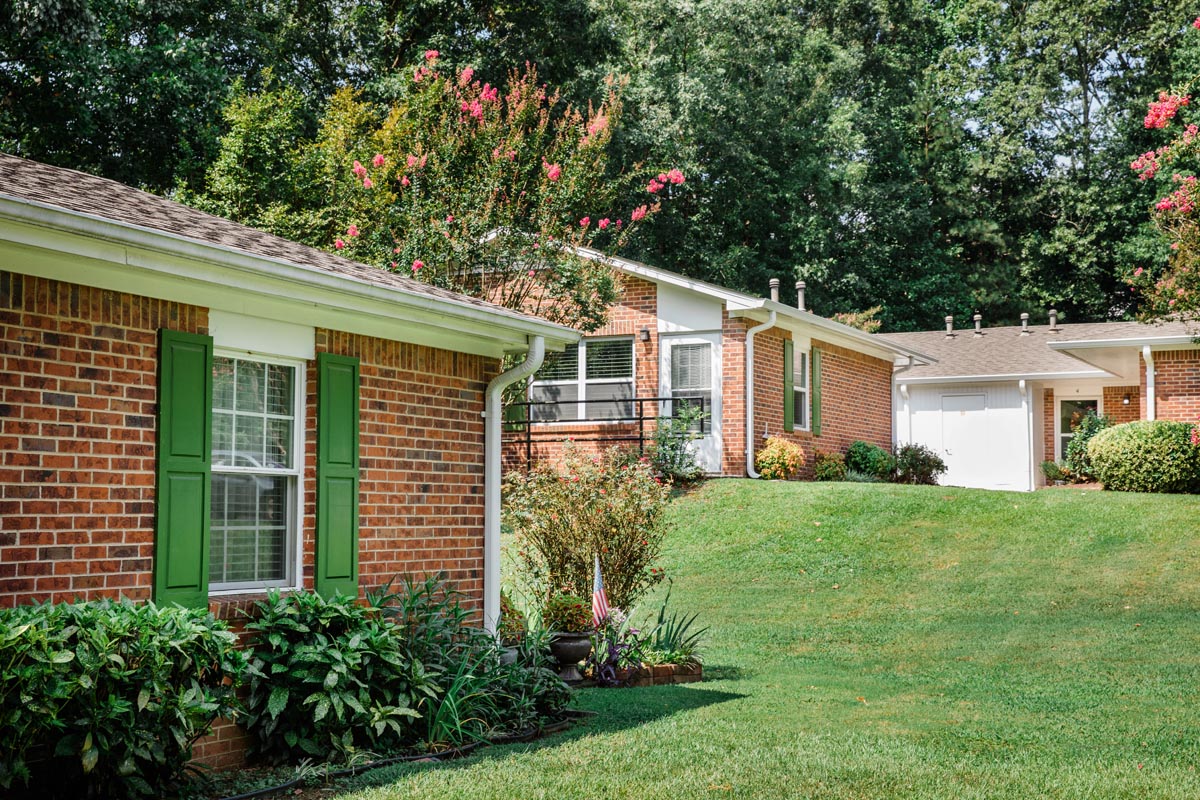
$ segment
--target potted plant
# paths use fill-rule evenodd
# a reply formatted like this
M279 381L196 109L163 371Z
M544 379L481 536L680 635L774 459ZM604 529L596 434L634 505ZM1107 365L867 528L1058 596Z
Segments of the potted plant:
M593 628L592 612L589 604L579 597L565 593L550 597L543 612L543 622L547 630L551 632L550 648L560 667L560 676L566 681L580 682L583 676L578 669L578 664L590 654L592 646L590 635Z
M501 594L500 615L497 632L502 647L501 658L501 664L511 664L516 662L518 653L517 649L524 639L527 631L526 624L526 618L522 611L513 604L509 595L505 592Z

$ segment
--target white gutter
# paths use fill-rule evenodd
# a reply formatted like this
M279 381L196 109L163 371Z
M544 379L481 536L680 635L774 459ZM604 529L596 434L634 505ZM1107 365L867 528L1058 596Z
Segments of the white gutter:
M1171 335L1158 337L1148 336L1124 339L1067 340L1046 343L1050 349L1058 351L1066 350L1145 346L1149 345L1160 346L1194 345L1200 337L1199 333L1195 335Z
M1146 384L1147 388L1146 407L1147 420L1156 420L1156 403L1155 370L1151 346L1147 344L1142 347L1142 357L1146 364Z
M501 459L502 415L502 392L508 386L534 373L542 365L545 355L545 339L541 336L534 336L530 342L526 358L522 363L500 374L491 381L486 389L485 418L485 518L484 541L484 627L490 633L495 634L499 622L501 587L500 567L501 493L502 463Z
M746 470L749 477L756 479L760 477L754 466L754 397L753 393L754 385L754 338L757 333L767 330L775 326L777 315L775 311L770 311L768 321L747 330L745 350L745 366L746 370L745 381L745 448Z
M1098 369L1075 372L1027 373L972 375L920 376L907 378L905 383L914 384L972 383L1006 381L1029 380L1042 380L1090 378L1103 379L1119 377L1108 371Z

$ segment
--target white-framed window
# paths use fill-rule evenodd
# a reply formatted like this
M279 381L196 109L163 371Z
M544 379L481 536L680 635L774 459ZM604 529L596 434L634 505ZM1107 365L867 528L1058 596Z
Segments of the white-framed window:
M793 424L795 430L810 430L810 355L809 351L796 346L793 350Z
M632 337L585 339L566 348L562 353L549 356L530 384L529 398L535 405L531 407L531 419L538 422L621 419L632 417L634 413L634 358Z
M295 587L298 582L298 566L304 418L303 411L304 361L216 351L213 361L212 437L212 489L210 515L209 593L255 590L271 587Z
M1074 437L1074 429L1086 414L1091 413L1099 415L1103 413L1102 408L1101 397L1060 397L1056 403L1058 412L1056 426L1056 459L1061 460L1066 457L1069 443Z
M671 415L678 414L682 406L696 406L705 415L711 416L713 405L713 345L708 342L672 343L670 350L670 370L672 406ZM702 418L689 426L692 431L703 431L707 425Z

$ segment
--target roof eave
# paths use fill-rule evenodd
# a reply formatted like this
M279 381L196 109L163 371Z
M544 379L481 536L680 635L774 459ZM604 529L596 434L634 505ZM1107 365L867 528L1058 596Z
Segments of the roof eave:
M1054 341L1047 343L1050 349L1062 351L1119 347L1167 346L1188 345L1197 344L1200 336L1182 335L1152 337L1145 336L1132 338L1110 339Z
M1098 369L1094 370L1067 372L1019 373L1005 374L977 375L921 376L913 376L909 373L902 373L896 377L896 384L980 383L1006 382L1025 380L1104 379L1119 377L1110 372Z
M519 352L526 348L529 336L544 336L548 349L557 350L578 340L581 334L569 328L508 310L485 308L468 303L380 285L287 260L261 256L231 247L63 208L0 193L0 219L101 240L181 258L213 264L236 271L269 276L291 285L316 288L328 293L321 298L343 311L354 313L356 304L383 301L393 307L396 322L420 322L429 317L441 319L446 326L467 325L476 338L491 337L504 351ZM140 269L168 271L164 265L138 263Z

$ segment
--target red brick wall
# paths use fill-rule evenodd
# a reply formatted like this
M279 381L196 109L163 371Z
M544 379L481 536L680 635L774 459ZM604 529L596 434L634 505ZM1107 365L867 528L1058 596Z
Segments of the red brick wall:
M784 432L784 389L783 385L784 341L791 335L776 328L757 335L755 339L755 450L762 449L764 427L770 436L780 436L801 445L807 461L800 477L810 477L815 451L844 453L852 441L863 440L892 450L892 363L815 339L811 343L814 350L821 350L822 367L821 436L813 436L811 431Z
M1193 422L1200 418L1200 349L1154 352L1156 405L1158 419Z
M1056 415L1057 415L1054 390L1048 388L1043 390L1042 416L1043 420L1043 461L1055 461L1056 423Z
M746 477L745 462L745 342L747 330L755 324L743 318L730 317L723 309L722 344L722 434L723 438L722 471L725 476ZM762 339L761 335L756 335L755 340L756 375L761 372L761 364L759 346ZM756 428L761 431L761 423L756 421ZM762 382L756 380L756 387Z
M655 398L659 395L659 346L657 310L657 284L624 273L618 275L620 293L617 301L609 307L606 325L584 336L632 336L634 340L635 396ZM566 440L575 439L579 448L585 452L595 454L614 445L638 446L638 426L619 424L570 424L536 425L532 431L533 445L528 449L522 439L523 431L506 433L503 454L504 469L523 468L527 462L527 449L531 450L533 463L557 459ZM658 404L644 403L641 410L648 416L655 416ZM652 439L655 423L648 421L643 428ZM639 334L643 328L650 332L650 341L640 341Z
M1140 419L1140 386L1135 386L1103 387L1103 402L1104 416L1108 417L1115 424L1122 424ZM1128 395L1131 401L1128 405L1124 404L1124 399Z
M164 327L202 333L207 331L206 309L0 271L0 348L4 362L0 405L0 607L35 600L89 599L120 594L136 599L149 598L152 572L155 459L157 328Z

